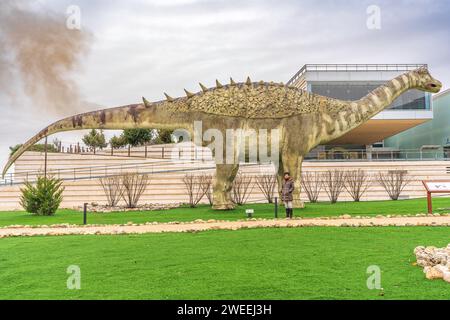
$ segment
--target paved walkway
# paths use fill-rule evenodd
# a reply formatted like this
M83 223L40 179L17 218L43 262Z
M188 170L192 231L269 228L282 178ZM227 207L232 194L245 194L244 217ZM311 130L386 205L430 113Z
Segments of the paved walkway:
M14 227L0 228L0 238L20 236L41 236L45 235L49 236L64 235L123 234L138 234L151 233L174 232L196 232L210 230L236 230L244 228L285 227L307 227L320 226L343 227L401 226L450 226L450 216L427 216L425 217L395 217L389 218L385 217L369 218L350 218L346 219L340 218L318 218L286 220L282 219L276 220L258 220L236 221L220 221L173 223L160 223L156 224L150 223L138 225L69 226L43 227L32 228L28 227Z

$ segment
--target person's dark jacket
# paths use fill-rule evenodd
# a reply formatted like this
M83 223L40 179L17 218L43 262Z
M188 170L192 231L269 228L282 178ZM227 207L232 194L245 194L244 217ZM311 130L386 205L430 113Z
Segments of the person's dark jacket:
M282 192L281 197L282 197L282 201L293 201L294 182L291 177L289 180L283 180Z

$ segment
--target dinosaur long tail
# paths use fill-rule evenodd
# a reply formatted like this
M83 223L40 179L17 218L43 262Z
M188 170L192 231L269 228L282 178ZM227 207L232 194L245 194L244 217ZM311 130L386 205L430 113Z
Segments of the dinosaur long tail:
M31 138L16 151L9 159L2 172L2 177L3 179L7 171L20 156L37 142L46 137L55 133L67 131L87 129L123 129L136 127L138 114L140 108L146 108L142 103L120 107L101 110L76 115L58 121L50 125Z

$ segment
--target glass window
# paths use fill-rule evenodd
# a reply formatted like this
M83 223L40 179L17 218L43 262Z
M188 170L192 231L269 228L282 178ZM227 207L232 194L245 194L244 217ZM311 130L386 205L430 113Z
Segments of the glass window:
M371 83L363 82L312 82L310 84L311 92L321 95L343 100L357 100L363 97L384 83L382 82L369 82ZM425 92L414 89L404 93L395 100L389 108L389 109L404 110L427 110L426 96Z

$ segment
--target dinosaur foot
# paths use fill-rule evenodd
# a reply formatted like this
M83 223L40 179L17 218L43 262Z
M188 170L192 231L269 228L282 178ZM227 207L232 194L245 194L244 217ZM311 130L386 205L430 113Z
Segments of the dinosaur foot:
M235 207L234 203L220 203L218 204L213 204L213 207L212 205L213 210L223 210L221 211L228 210L233 210Z

